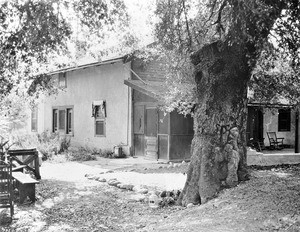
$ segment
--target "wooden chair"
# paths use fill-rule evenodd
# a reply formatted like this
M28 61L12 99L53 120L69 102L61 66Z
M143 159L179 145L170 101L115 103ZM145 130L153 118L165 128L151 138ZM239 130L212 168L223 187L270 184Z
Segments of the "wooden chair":
M6 162L2 160L0 160L0 208L10 208L10 214L12 219L14 213L13 196L12 177L12 167L11 162Z
M273 149L283 149L284 144L283 143L284 138L278 138L276 134L276 132L267 132L268 140L269 138L270 148Z

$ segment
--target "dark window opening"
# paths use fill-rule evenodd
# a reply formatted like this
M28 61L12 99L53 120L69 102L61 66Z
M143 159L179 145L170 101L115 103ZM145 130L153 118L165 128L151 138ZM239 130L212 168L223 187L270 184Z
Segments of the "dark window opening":
M279 109L278 112L279 113L278 116L278 131L290 131L291 127L291 109Z
M55 109L53 109L52 114L53 114L52 123L52 131L54 132L58 132L56 131L62 132L66 134L70 134L73 135L74 131L74 119L73 108L62 107L58 107Z
M65 110L59 110L59 130L64 130L65 128Z
M98 136L105 136L105 121L103 120L96 120L95 123L95 135Z
M66 133L68 134L72 134L73 129L71 128L73 128L72 123L73 125L73 119L72 117L73 113L73 109L69 108L67 110L67 116L66 120L67 118L67 122L66 125L67 123Z
M58 111L59 110L55 109L53 111L53 132L57 132L58 128Z

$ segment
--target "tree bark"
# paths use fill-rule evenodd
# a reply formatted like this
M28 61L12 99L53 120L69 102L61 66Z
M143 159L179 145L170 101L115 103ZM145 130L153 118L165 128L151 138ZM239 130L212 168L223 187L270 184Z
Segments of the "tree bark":
M182 205L204 203L216 195L222 186L235 186L241 180L248 179L246 153L246 131L247 109L247 84L250 79L252 70L273 26L275 21L281 14L282 9L286 6L286 2L279 0L247 1L231 0L225 2L230 4L232 15L232 21L225 41L215 42L204 47L191 56L191 60L195 67L195 79L197 87L197 105L194 115L194 138L192 144L192 156L187 175L187 181L177 203Z
M246 160L246 141L245 134L247 110L247 84L250 78L250 72L248 63L248 59L243 45L225 46L220 42L216 42L203 48L191 57L196 69L195 79L197 84L198 105L195 112L194 119L194 129L195 133L192 145L192 156L191 161L187 175L187 180L182 193L179 199L180 204L185 205L192 203L196 204L201 203L205 203L217 193L223 185L230 186L235 186L239 180L243 180L247 177Z

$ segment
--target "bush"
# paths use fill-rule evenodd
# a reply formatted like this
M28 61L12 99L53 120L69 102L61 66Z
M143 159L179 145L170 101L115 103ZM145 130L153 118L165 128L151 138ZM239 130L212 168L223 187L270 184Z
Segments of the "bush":
M96 160L96 153L94 149L91 149L87 147L80 147L76 148L72 147L67 151L65 152L67 160L72 161L83 161Z
M58 133L53 133L48 130L47 130L40 134L28 135L29 134L18 135L14 135L13 138L13 142L15 147L20 148L37 148L38 151L43 155L42 158L44 160L51 159L53 155L56 155L60 152L67 150L70 145L70 139L69 139L65 137L60 137Z

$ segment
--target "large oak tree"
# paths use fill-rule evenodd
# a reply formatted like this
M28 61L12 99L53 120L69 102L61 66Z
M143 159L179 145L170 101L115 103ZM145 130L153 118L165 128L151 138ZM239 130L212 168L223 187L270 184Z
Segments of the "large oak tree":
M177 73L183 74L185 80L188 75L193 76L195 89L190 88L190 92L186 92L180 96L194 95L195 108L189 107L185 110L183 101L188 101L188 97L182 98L182 102L176 99L177 107L193 114L194 120L194 138L192 144L192 155L185 185L179 200L181 205L204 203L216 195L222 187L235 186L239 181L248 179L246 157L247 87L255 87L256 94L259 98L272 99L278 94L296 101L299 95L297 89L299 85L299 66L300 24L299 20L300 10L299 0L210 0L201 2L189 0L160 0L157 5L157 13L160 19L155 32L166 54L176 54L178 66L171 58L168 80L179 86L184 82L178 83ZM194 70L190 74L184 70Z

